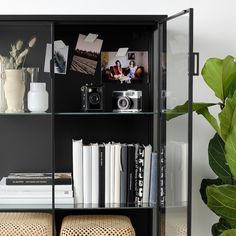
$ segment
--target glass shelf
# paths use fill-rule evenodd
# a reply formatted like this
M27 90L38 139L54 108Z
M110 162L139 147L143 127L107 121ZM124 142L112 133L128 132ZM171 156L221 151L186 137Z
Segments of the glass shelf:
M60 116L69 116L73 115L75 116L86 115L84 116L89 115L156 115L159 113L157 112L121 112L123 113L119 112L56 112L55 115Z
M55 204L55 209L69 209L73 210L80 209L151 209L156 207L156 205L154 204L145 203L138 205L132 204L128 205L124 204L107 204L103 206L99 206L98 204Z
M38 113L34 112L22 112L20 113L0 113L0 116L38 116L36 115L44 116L48 116L52 115L52 113L46 112L42 112Z

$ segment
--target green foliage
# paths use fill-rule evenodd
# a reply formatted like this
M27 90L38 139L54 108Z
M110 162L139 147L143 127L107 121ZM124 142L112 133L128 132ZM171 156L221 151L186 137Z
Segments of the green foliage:
M165 114L166 114L166 120L170 120L177 117L185 114L188 113L188 105L189 107L188 101L184 103L184 104L176 106L174 109L168 110L167 110ZM205 108L217 105L219 104L213 103L193 103L192 106L192 110L197 112Z
M218 123L216 119L213 115L211 115L207 107L205 107L197 111L197 114L200 114L204 116L204 117L214 129L218 134L221 138L221 133Z
M228 96L231 84L235 79L236 75L236 64L234 61L234 57L230 56L227 56L227 57L223 59L215 58L211 58L207 60L202 70L202 75L205 81L210 88L214 91L216 96L224 102L225 100Z
M221 234L219 235L221 236L236 236L236 229L230 229L225 231Z
M230 169L234 179L236 179L236 124L234 124L233 130L232 130L227 139L225 145L225 156Z
M231 225L223 218L220 218L218 223L215 223L212 227L212 235L214 236L218 236L220 235L225 231L229 229L232 229Z
M230 169L226 161L225 157L225 153L224 148L225 144L218 134L215 134L213 138L210 140L208 148L209 164L212 169L219 178L223 179L221 180L231 179L231 174Z
M216 132L215 136L209 141L208 152L209 164L214 172L219 178L215 180L203 179L200 191L202 199L212 211L216 213L220 218L219 222L212 226L212 236L236 236L236 188L235 184L236 176L236 63L233 56L228 56L223 59L215 58L211 58L207 60L202 70L202 76L207 85L212 89L216 96L221 101L218 103L194 103L191 110L204 117ZM190 104L187 102L184 104L178 106L171 110L167 110L166 117L167 120L174 118L187 113ZM221 110L218 115L219 121L210 113L208 108L215 105L220 105Z
M225 107L223 109L220 113L219 116L221 131L221 136L224 141L226 141L226 140L236 123L236 98L234 97L230 98L229 97L226 101Z
M213 211L219 216L224 218L233 228L236 227L236 186L230 185L221 185L219 186L215 185L211 185L206 188L207 198L207 204L209 208Z

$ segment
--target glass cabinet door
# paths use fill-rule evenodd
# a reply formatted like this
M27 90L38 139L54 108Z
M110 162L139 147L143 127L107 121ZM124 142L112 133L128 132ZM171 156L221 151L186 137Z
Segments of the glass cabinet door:
M160 125L161 129L160 144L160 197L159 201L160 205L160 216L161 218L160 235L172 236L177 235L191 235L191 187L192 149L191 145L192 115L191 109L192 95L192 60L193 54L192 50L193 38L193 10L189 9L170 17L166 18L159 26L159 45L161 50L159 56L160 62L160 100L161 118ZM186 114L178 114L174 108L185 103L186 103Z
M51 211L53 202L52 193L53 152L52 137L53 132L52 117L53 106L52 105L52 90L50 68L50 61L52 57L52 50L46 51L47 45L52 45L52 25L50 22L16 21L8 21L0 20L0 68L1 72L0 87L0 179L0 211L23 211L27 209L34 211L45 209L45 213Z

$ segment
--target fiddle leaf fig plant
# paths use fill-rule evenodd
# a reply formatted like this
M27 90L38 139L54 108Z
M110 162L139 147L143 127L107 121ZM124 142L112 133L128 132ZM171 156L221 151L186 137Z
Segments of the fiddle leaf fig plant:
M214 180L204 179L202 182L200 192L203 200L214 213L220 217L219 222L212 226L212 236L236 236L236 161L236 63L233 56L228 56L223 59L217 58L209 58L206 62L201 72L203 78L207 85L212 89L219 101L218 103L192 103L192 111L204 117L216 132L213 138L209 141L208 152L208 158L210 167L218 177L218 178ZM188 101L182 105L177 106L173 109L166 112L166 119L169 120L184 114L188 112ZM217 118L211 114L208 108L213 106L219 106L220 110Z

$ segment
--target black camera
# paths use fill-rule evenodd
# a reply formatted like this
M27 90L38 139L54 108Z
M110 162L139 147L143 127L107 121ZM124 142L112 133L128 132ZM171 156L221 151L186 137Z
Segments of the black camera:
M102 111L103 109L103 86L96 86L92 84L90 85L85 84L87 85L81 87L82 101L82 110L85 111Z
M128 91L113 91L112 96L112 101L113 111L116 112L137 112L142 111L142 91L130 90L126 90Z

